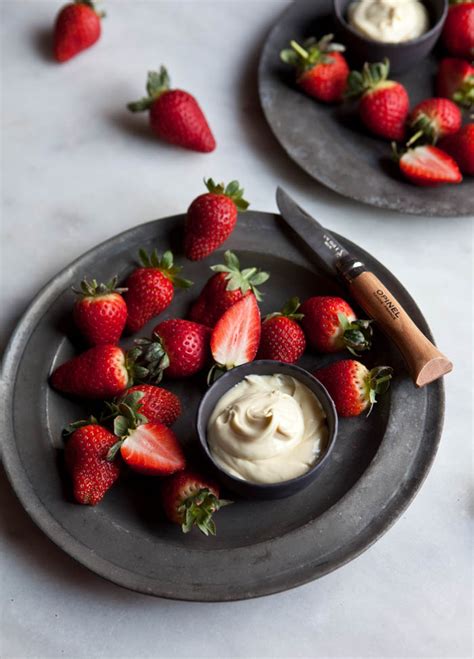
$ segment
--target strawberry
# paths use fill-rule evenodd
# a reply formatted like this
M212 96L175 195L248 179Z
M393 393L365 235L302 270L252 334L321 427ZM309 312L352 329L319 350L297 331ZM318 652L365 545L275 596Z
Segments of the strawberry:
M120 473L120 466L106 460L109 449L117 442L116 436L100 425L92 418L90 423L84 422L78 422L70 425L67 430L71 435L67 442L65 450L65 460L67 468L71 475L73 483L73 492L75 500L79 503L84 504L95 505L101 501L105 494L117 479Z
M359 108L359 116L364 125L374 134L390 140L402 140L405 134L405 123L409 110L409 97L404 87L399 83L388 79L389 69L389 60L386 59L382 62L371 64L365 63L362 72L351 71L348 80L348 97L360 97Z
M437 95L448 98L460 105L469 109L474 107L474 66L465 60L453 58L444 58L441 62L439 68L436 81Z
M82 281L80 290L76 290L78 297L74 305L73 312L74 319L76 324L91 345L118 343L127 319L127 306L121 294L125 289L117 288L117 278L115 277L106 284L98 283L95 279Z
M127 329L131 332L135 332L141 329L149 320L158 315L168 307L174 297L174 287L187 288L193 283L178 276L182 268L174 265L172 251L166 251L160 259L155 249L150 256L142 248L139 252L139 259L142 267L135 269L126 281L125 285L128 290L124 296L128 310Z
M261 335L259 349L257 355L258 359L267 359L280 361L288 363L294 363L303 355L306 345L305 335L303 331L296 321L303 319L303 314L298 312L300 305L299 298L295 297L290 299L280 312L274 313L267 315L262 324L261 329Z
M407 143L408 147L416 142L422 137L434 145L442 137L455 133L460 129L462 122L462 115L458 106L452 101L446 98L429 98L418 104L412 111L408 120L408 124L413 134Z
M159 383L165 370L167 376L176 379L189 377L199 372L206 364L209 358L209 342L210 328L188 320L178 319L169 319L158 324L153 331L152 339L141 338L135 341L136 348L132 352L138 364L148 370L148 380Z
M376 401L376 395L384 393L388 390L393 371L390 367L384 366L376 367L369 371L363 364L355 360L350 359L336 362L315 371L314 375L327 389L335 404L338 414L343 417L357 416L367 409L371 410Z
M167 426L173 425L181 413L181 402L177 395L167 389L149 384L139 384L128 389L125 395L117 401L116 405L118 406L135 395L138 406L138 411L150 422L157 423L161 423Z
M162 66L159 72L149 72L146 89L148 96L127 105L128 109L133 112L140 112L149 110L150 127L156 135L165 141L191 150L205 153L214 151L216 142L205 117L197 101L192 95L185 91L177 89L170 89L170 80L166 69Z
M260 313L255 296L246 296L227 310L218 321L211 334L211 351L216 364L211 371L210 379L220 372L254 360L258 350L261 332Z
M280 56L282 61L295 67L297 75L297 84L309 95L321 101L328 103L342 101L349 73L349 68L345 59L341 52L345 50L343 45L332 43L333 34L328 34L318 41L314 38L307 39L302 46L293 39L290 43L291 48L281 51Z
M52 387L62 392L88 398L96 398L101 399L114 397L121 394L132 382L134 376L147 372L135 367L133 360L123 349L115 345L103 344L91 348L57 367L52 374L50 380Z
M463 173L474 176L474 123L469 123L462 127L460 131L456 134L445 138L440 142L440 147L448 153L456 162Z
M441 39L444 46L451 56L462 57L469 59L474 58L474 2L463 0L455 0L449 8L447 17L442 32Z
M305 301L300 310L303 315L302 324L309 345L320 352L327 353L340 351L346 348L355 355L362 351L370 349L372 333L371 320L357 320L355 313L348 303L343 298L327 296L314 296Z
M437 147L432 145L422 145L414 148L410 148L400 155L396 153L396 150L394 146L394 153L399 162L399 167L402 174L410 181L420 186L435 186L444 183L458 183L462 181L462 175L454 159L444 151Z
M229 505L231 501L219 499L220 492L217 484L194 471L186 470L174 475L164 481L161 492L164 511L168 519L175 524L180 524L183 532L187 533L195 526L206 535L216 535L216 528L212 515L224 506Z
M262 297L257 286L269 280L269 274L261 271L255 267L247 268L241 271L239 260L234 253L229 250L224 253L224 263L210 267L216 273L207 282L191 309L189 316L191 320L205 325L212 328L227 309L245 296L254 295L259 302Z
M222 183L217 185L211 178L204 181L208 191L194 199L187 212L185 227L184 245L186 257L191 260L201 260L217 249L232 233L238 218L238 211L244 211L248 208L249 204L243 197L244 190L239 187L238 181L233 181L226 186Z
M109 406L114 417L114 432L116 436L114 445L108 450L107 459L113 462L119 450L123 459L129 467L138 472L149 475L168 475L185 468L185 458L179 442L173 431L162 423L150 422L142 413L139 394L133 393L128 395L114 408Z
M60 11L56 19L54 30L54 56L57 61L61 63L66 61L72 58L82 51L93 45L99 38L101 34L101 19L105 14L96 11L93 2L89 0L77 0L64 6Z

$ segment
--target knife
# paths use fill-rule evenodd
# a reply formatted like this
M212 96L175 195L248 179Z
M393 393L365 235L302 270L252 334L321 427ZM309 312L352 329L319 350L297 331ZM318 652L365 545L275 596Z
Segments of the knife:
M370 317L377 322L380 327L398 347L406 363L411 376L417 387L422 387L450 372L453 367L452 363L426 338L385 285L359 260L353 257L336 239L332 234L301 208L295 202L282 188L278 187L276 195L277 204L283 219L307 245L332 275L337 275L342 278L348 287L351 295Z

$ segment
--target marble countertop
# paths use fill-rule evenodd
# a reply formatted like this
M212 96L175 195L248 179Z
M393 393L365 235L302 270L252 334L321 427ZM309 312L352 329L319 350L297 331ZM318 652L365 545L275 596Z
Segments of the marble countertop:
M289 161L266 126L256 95L256 62L264 37L286 1L174 1L108 0L102 40L94 49L61 67L49 57L49 28L60 2L1 0L2 40L3 144L2 268L0 342L2 348L33 295L60 269L96 243L140 222L184 211L191 199L201 191L203 176L241 180L254 209L275 211L275 186L281 182L323 223L364 247L396 274L421 307L442 350L452 358L456 369L446 380L447 404L445 428L436 462L415 501L383 538L356 560L322 579L289 592L252 601L206 605L166 601L129 592L102 580L66 556L36 528L18 503L2 472L0 480L1 546L0 656L5 657L60 657L470 657L472 650L472 522L471 419L472 329L471 323L473 218L430 218L406 216L353 203L319 186ZM166 62L174 83L193 92L202 103L220 147L210 155L194 154L160 144L150 136L144 117L130 116L123 106L143 94L146 71Z

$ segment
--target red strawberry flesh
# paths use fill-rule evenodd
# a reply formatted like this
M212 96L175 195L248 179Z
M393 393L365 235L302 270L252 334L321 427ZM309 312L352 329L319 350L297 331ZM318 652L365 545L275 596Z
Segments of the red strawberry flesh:
M185 468L185 458L177 437L170 429L163 424L155 423L147 423L139 426L126 437L120 448L121 455L125 462L135 471L149 475L168 475Z
M247 296L228 309L218 321L211 335L211 352L216 363L228 369L253 360L257 354L260 338L261 329L260 314L257 302L254 296Z

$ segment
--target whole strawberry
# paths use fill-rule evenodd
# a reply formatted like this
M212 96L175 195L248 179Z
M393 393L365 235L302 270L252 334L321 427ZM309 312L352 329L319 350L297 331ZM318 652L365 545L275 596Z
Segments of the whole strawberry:
M369 371L363 364L355 360L350 359L333 363L315 371L314 375L327 389L335 404L338 414L343 417L348 417L360 415L364 411L368 409L369 413L376 402L376 396L384 393L388 390L393 371L390 367L384 366L376 367Z
M372 133L386 139L401 141L405 134L405 124L409 110L409 98L405 88L400 83L388 79L389 71L389 62L386 58L383 62L371 64L365 63L362 72L351 71L348 80L348 97L360 97L358 110L361 121Z
M414 184L421 186L436 186L446 183L452 183L456 184L462 182L462 174L455 160L447 153L436 146L430 145L422 145L414 148L410 148L399 154L398 154L394 145L394 156L398 160L400 171L404 177Z
M469 123L462 127L460 131L454 135L444 138L440 143L440 147L448 153L456 162L463 173L474 176L474 123Z
M168 475L185 468L185 458L178 439L171 429L159 422L150 422L143 414L140 408L137 394L126 395L115 410L111 406L114 418L114 425L115 443L110 448L107 454L107 459L113 463L119 450L122 458L130 468L142 474L160 476Z
M460 129L462 122L462 116L461 111L457 105L452 101L446 98L429 98L418 104L412 111L409 117L408 122L412 135L406 144L408 146L416 142L422 138L430 143L434 144L441 138L447 135L454 134Z
M355 313L348 303L340 297L330 296L314 296L305 301L299 310L303 314L302 325L309 345L320 352L327 353L337 352L346 348L355 355L362 351L370 349L372 333L371 321L357 319Z
M329 103L341 101L345 90L349 73L349 68L345 59L341 52L344 51L344 46L332 42L333 34L328 34L318 41L314 38L307 39L302 46L293 39L290 43L291 48L281 51L280 56L283 61L295 67L297 76L297 84L309 95L321 101Z
M62 63L72 58L79 53L93 45L99 39L101 32L101 19L105 14L97 12L92 1L88 0L76 0L64 6L60 11L56 19L54 30L54 56L57 61Z
M117 479L120 473L120 464L112 463L107 460L107 456L110 449L117 441L117 437L105 428L99 425L92 419L92 423L79 422L71 425L68 429L72 433L67 442L65 450L65 460L67 468L72 477L74 498L79 503L84 504L95 505L101 501L105 494Z
M299 298L295 297L290 299L280 312L274 313L267 316L262 323L260 343L257 355L257 359L267 359L280 361L288 363L295 363L303 354L306 347L306 342L304 333L297 321L303 320L303 314L298 312L300 305Z
M217 249L232 233L238 218L238 211L244 211L248 208L249 204L243 197L244 190L239 187L238 181L233 181L226 186L222 183L217 185L211 178L205 181L208 192L198 196L191 204L186 215L184 244L186 257L191 260L201 260Z
M454 0L449 8L448 13L443 29L441 39L444 46L450 55L470 59L474 58L474 2L466 0Z
M156 250L149 255L142 248L139 252L140 267L134 270L125 283L127 290L124 296L128 308L127 328L129 332L138 332L149 320L158 315L167 308L173 299L175 287L188 288L193 283L178 276L182 268L174 265L173 253L167 250L160 259Z
M269 280L269 274L254 267L241 270L238 257L229 250L224 253L224 263L210 267L216 273L209 279L192 307L189 315L190 319L209 327L213 327L226 310L242 298L249 295L254 295L259 302L262 297L257 287Z
M229 308L220 318L212 331L210 344L212 355L216 363L212 368L208 379L211 380L220 373L240 365L254 360L257 354L260 340L261 330L260 312L255 296L246 296Z
M81 354L65 362L55 369L50 378L50 382L52 387L62 392L88 398L102 399L115 397L121 394L131 384L136 371L132 360L123 349L115 345L105 344L92 347Z
M474 108L474 67L468 61L454 58L444 58L441 62L439 68L436 81L437 94L442 97L449 98L459 105L468 109Z
M141 338L135 341L136 346L132 351L138 365L148 370L147 379L152 382L159 382L165 370L168 377L176 379L185 378L194 375L204 368L209 359L209 346L210 328L191 321L180 319L169 319L157 325L153 331L152 339Z
M75 291L78 296L74 305L73 312L74 321L89 343L95 345L110 343L117 343L121 336L127 319L127 306L121 294L125 289L117 287L117 277L105 284L99 283L93 278L90 282L85 279L81 282L81 289Z
M170 89L170 80L166 69L162 66L159 72L149 72L147 83L147 96L136 102L128 104L128 109L133 112L149 111L150 126L156 135L167 142L195 151L207 153L213 151L217 145L205 117L197 101L192 95L185 91L177 89Z
M183 532L187 533L195 526L206 535L216 535L216 527L212 515L222 507L228 505L233 502L219 499L220 494L218 485L195 471L185 470L166 479L163 483L161 493L163 508L168 519L172 522L181 526Z
M146 417L149 422L157 423L161 423L167 426L173 425L181 413L181 402L177 395L167 389L149 384L140 384L130 387L127 391L115 404L108 406L114 410L118 409L120 404L131 400L137 407L139 413Z

